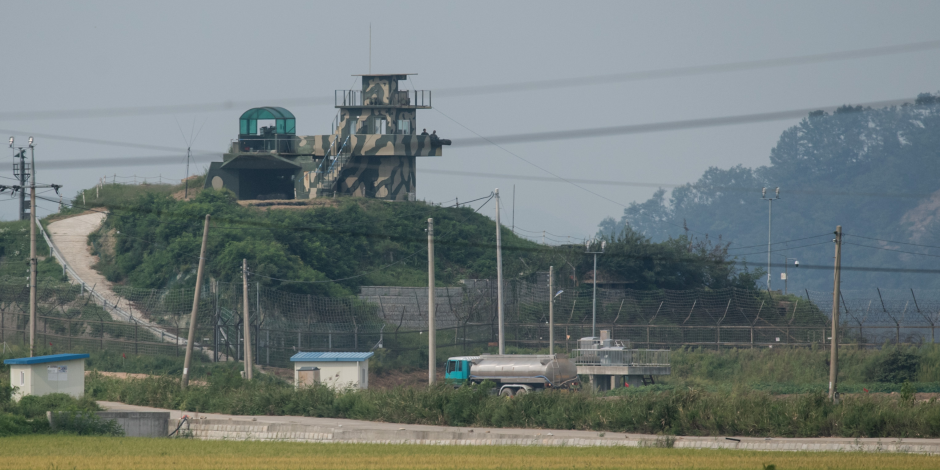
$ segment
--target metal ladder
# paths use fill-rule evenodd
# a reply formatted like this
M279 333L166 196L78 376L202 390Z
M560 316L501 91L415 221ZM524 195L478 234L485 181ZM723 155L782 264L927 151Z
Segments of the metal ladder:
M351 157L351 149L349 145L350 136L346 136L341 146L336 151L335 140L328 153L321 162L316 171L316 197L327 197L334 196L336 191L336 184L339 176ZM324 169L328 161L330 166Z

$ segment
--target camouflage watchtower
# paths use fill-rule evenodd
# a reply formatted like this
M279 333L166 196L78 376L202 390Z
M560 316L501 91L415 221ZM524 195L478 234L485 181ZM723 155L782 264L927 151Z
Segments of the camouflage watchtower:
M241 116L238 139L233 141L229 152L223 155L223 162L212 162L206 180L206 187L231 189L240 200L302 199L343 195L403 201L413 197L416 191L416 157L442 156L441 146L451 143L434 135L417 134L416 110L431 108L431 92L426 90L401 90L399 81L407 79L407 74L362 75L362 90L337 90L334 95L335 106L338 110L330 135L296 135L296 120L292 113L281 107L265 107L248 110Z

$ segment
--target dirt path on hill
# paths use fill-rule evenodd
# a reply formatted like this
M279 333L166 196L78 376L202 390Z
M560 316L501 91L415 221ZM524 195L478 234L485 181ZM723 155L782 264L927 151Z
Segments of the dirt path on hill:
M92 254L87 241L89 235L100 227L108 214L101 212L89 212L81 215L55 221L48 225L47 229L49 236L61 255L76 274L82 279L89 290L93 289L111 304L136 317L140 317L140 312L124 299L112 291L113 284L92 267L98 262L98 257ZM110 308L109 313L115 321L128 321Z

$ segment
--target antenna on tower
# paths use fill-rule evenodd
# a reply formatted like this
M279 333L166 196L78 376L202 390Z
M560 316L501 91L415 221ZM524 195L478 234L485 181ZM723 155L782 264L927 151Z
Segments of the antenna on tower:
M207 117L199 128L199 130L194 133L195 127L195 119L194 117L191 130L190 139L187 140L177 119L176 121L182 137L187 146L186 165L186 176L184 180L185 187L184 192L184 200L188 199L189 168L191 157L191 146L201 132L202 129L207 121L208 117Z

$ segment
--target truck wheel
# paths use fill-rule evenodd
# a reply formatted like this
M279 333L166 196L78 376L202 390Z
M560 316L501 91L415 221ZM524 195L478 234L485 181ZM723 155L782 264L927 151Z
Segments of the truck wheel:
M519 388L515 393L516 396L519 396L524 395L529 391L524 388Z
M505 397L512 397L513 395L513 391L512 389L507 387L501 390L499 395Z

